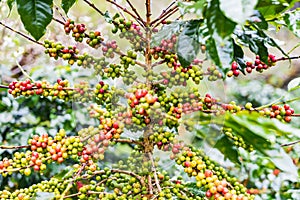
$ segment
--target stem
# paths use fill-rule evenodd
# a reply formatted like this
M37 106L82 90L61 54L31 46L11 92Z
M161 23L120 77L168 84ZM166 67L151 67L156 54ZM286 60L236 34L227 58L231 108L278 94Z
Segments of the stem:
M95 10L101 15L104 16L104 13L98 9L95 5L95 4L92 3L87 0L84 0L84 2L85 2L91 7Z
M145 27L146 23L141 17L134 6L132 4L129 0L126 0L126 1L129 5L133 11L136 15L138 19L142 22Z
M1 85L0 84L0 88L7 89L9 89L9 86Z
M298 140L296 141L284 144L280 145L283 147L286 146L290 146L296 144L300 142L300 140Z
M290 60L295 59L300 59L300 56L294 56L292 57L283 57L276 59L276 63L278 61Z
M175 9L173 8L178 6L177 5L175 6L172 8L170 7L172 6L178 1L176 0L172 2L167 8L163 10L161 14L154 20L151 22L151 26L152 25L161 19L171 11L173 10L171 9Z
M28 148L31 146L29 145L15 146L10 146L2 145L1 147L0 145L0 149L17 149Z
M16 33L29 40L35 43L43 46L43 44L37 41L22 33L18 31L17 31L1 22L0 21L0 25L1 25L10 30Z
M117 142L124 143L135 144L143 146L143 143L132 139L115 139L113 140Z
M33 82L35 82L29 75L22 67L19 63L20 62L16 62L16 64L21 71L24 75L26 77L32 81Z
M128 10L127 8L123 7L117 3L111 0L105 0L108 2L116 6L122 10L126 13L133 17L142 27L145 27L144 21L140 21L138 16L137 16Z
M297 45L293 47L290 51L287 52L288 55L297 48L300 47L300 43L297 44Z
M62 21L58 19L53 17L52 19L57 22L63 25L64 25L66 24Z
M157 25L154 25L154 29L156 27L168 18L174 14L180 9L176 6L177 7L172 8L168 14L166 15L160 20L155 24Z
M154 174L155 183L157 187L159 194L162 190L161 189L157 175L156 169L153 158L151 153L148 153L149 160L151 161L153 174Z

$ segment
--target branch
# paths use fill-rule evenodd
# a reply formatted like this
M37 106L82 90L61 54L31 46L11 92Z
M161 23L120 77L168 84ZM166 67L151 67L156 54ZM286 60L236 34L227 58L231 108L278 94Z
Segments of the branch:
M151 13L151 0L146 0L146 14L147 22L146 22L149 29L149 26L151 26L151 18L150 18L152 14Z
M143 143L132 139L115 139L112 141L123 143L135 144L143 146Z
M143 24L145 27L146 22L143 20L139 14L136 9L129 0L126 0L126 1L129 5L133 11L135 13L137 17Z
M9 86L1 85L0 84L0 88L7 89L9 89Z
M30 148L30 145L15 146L10 146L2 145L1 147L0 145L0 149L19 149L26 148Z
M295 144L300 143L300 140L295 141L290 143L283 144L281 145L282 147L286 146L290 146Z
M278 61L290 60L295 59L300 59L300 56L295 56L293 57L283 57L276 59L276 63Z
M139 17L134 14L124 7L123 7L117 3L111 0L105 0L108 2L116 6L122 10L126 13L133 17L142 27L145 27L144 23L146 23L142 20L141 22L139 19Z
M84 2L85 2L91 7L97 11L100 15L104 16L104 13L98 9L95 5L87 0L84 0Z
M10 30L16 33L29 40L35 43L43 46L43 44L37 41L22 33L18 31L17 31L1 22L0 21L0 25L1 25Z
M177 7L172 8L168 14L166 15L160 20L158 22L154 27L155 28L156 27L168 18L174 14L180 9L176 6Z
M151 162L152 166L152 170L154 174L155 183L157 187L159 193L163 190L161 189L157 175L156 169L155 166L152 155L151 153L148 153L148 156Z
M157 22L158 21L172 10L174 7L171 9L171 7L178 1L176 0L172 2L167 8L163 10L161 14L154 20L151 22L151 25ZM175 7L177 7L176 5Z

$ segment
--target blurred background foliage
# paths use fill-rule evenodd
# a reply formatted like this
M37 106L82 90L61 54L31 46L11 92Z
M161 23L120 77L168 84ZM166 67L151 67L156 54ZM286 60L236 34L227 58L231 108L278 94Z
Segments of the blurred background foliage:
M255 126L255 123L262 123L262 138L272 140L274 145L275 149L266 149L265 154L247 152L240 148L230 147L230 141L224 141L220 146L218 142L222 136L219 129L204 120L199 126L182 131L183 137L190 135L190 142L205 149L207 154L224 166L249 188L253 188L252 193L259 193L257 199L300 199L299 168L300 144L281 148L280 145L300 139L300 120L296 118L288 125L268 119L260 119L259 116L249 117L238 116L234 118L222 119L222 123L240 126ZM15 99L8 95L6 90L0 89L0 145L24 145L30 136L46 132L53 136L60 128L65 129L70 136L79 129L96 123L88 118L87 105L80 105L69 102L65 103L59 100L53 100L36 96L28 98L20 97ZM43 53L43 49L0 26L0 84L6 84L14 80L22 80L28 78L20 71L19 64L33 80L47 80L54 83L57 78L68 79L72 84L84 80L93 83L99 81L99 77L94 77L90 69L81 69L75 66L69 66L66 62L51 60ZM257 73L214 83L203 83L202 88L203 92L216 95L226 102L234 101L241 105L251 101L255 108L271 103L277 100L284 101L295 98L300 96L300 90L289 92L286 87L290 81L300 76L300 60L295 60L291 64L287 61L278 63L275 67L262 74ZM104 19L79 0L67 15L77 22L85 23L91 29L100 29L106 39L111 37L111 26L106 24ZM50 166L45 174L26 177L16 174L8 178L0 176L0 190L7 187L14 188L25 187L54 175L54 174L67 166L63 164L58 166ZM278 30L276 26L272 26L268 32L287 53L299 43L300 39L284 28ZM5 0L1 0L0 5L0 20L16 30L26 33L20 20L14 20L18 17L15 6L10 12ZM52 21L43 39L49 39L56 40L69 45L77 44L67 38L63 32L63 28ZM119 145L110 150L115 154L107 153L106 159L103 165L108 165L115 160L126 158L131 148L127 145ZM153 6L154 16L158 15L163 7L167 6L172 1L161 1ZM161 158L160 163L168 168L173 170L174 163L164 158L169 156L157 151ZM119 10L95 1L100 9L113 13ZM11 156L14 151L6 150L0 150L0 159ZM289 104L295 109L295 113L300 113L300 105L297 100ZM97 55L96 51L90 50L80 43L78 47L91 53ZM121 39L119 46L126 48L129 44ZM281 132L287 132L283 135L272 134L270 129ZM281 56L280 51L270 48L271 53ZM54 12L58 19L63 11L58 9ZM296 48L292 54L300 56L300 48ZM247 51L246 56L253 61L254 55ZM243 134L257 134L254 129ZM144 5L140 3L140 9L144 15ZM132 0L133 4L138 5L140 0ZM192 119L199 120L199 115L195 114ZM60 1L55 1L56 5L60 5ZM178 176L174 169L173 176ZM119 85L117 79L113 84ZM215 120L208 118L208 122ZM277 159L276 155L283 156Z

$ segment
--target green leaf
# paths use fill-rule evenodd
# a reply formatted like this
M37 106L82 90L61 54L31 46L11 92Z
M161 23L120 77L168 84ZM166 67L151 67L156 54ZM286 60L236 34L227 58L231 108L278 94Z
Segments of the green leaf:
M67 14L70 8L75 4L76 0L62 0L61 5L61 6L65 12Z
M251 51L257 55L259 55L261 60L266 63L268 62L268 50L264 43L265 39L265 38L260 36L258 33L258 31L252 30L245 30L247 31L240 32L236 31L235 33L237 36L245 46L248 46Z
M296 0L260 0L256 6L256 9L258 9L264 17L265 18L268 20L276 18L276 16L280 15L283 12L292 7L293 7L294 3L298 1Z
M33 199L38 200L52 200L55 196L55 194L54 193L44 192L36 192L36 197Z
M214 147L218 149L224 156L234 163L239 165L241 164L239 159L238 158L238 154L237 149L234 145L232 141L228 139L229 138L224 135L222 135L220 139L219 139Z
M183 15L187 13L194 13L198 15L200 15L201 14L203 9L206 4L206 0L199 0L195 2L178 2L178 6L181 13Z
M285 21L286 25L289 29L291 31L298 37L300 37L300 9L296 9L298 10L295 10L291 12L285 13L283 17L284 21Z
M112 23L113 20L108 11L107 10L104 14L105 21L109 23Z
M60 180L68 178L72 176L74 172L72 167L69 166L67 167L59 173L54 176L54 178L56 178Z
M162 40L165 39L170 39L172 35L176 34L180 32L180 27L181 29L182 22L173 22L170 24L164 25L161 30L152 36L151 45L152 47L159 46Z
M15 0L7 0L7 4L11 12L14 2L15 4Z
M288 91L292 91L298 89L300 85L300 77L294 79L289 82L287 87L288 89Z
M204 16L207 21L207 26L209 30L211 35L213 35L215 32L223 38L232 34L234 29L235 29L236 23L226 17L220 9L219 4L219 0L212 0L208 5L208 7L204 14Z
M195 182L189 182L184 185L187 190L196 196L203 197L205 197L205 191L201 190L201 188L198 188Z
M254 8L257 3L258 0L219 0L220 2L220 10L224 12L225 16L229 18L233 21L239 24L244 24L244 23L248 17L250 17L254 12Z
M268 28L268 24L265 19L258 10L255 10L253 15L249 18L249 22L253 24L256 24L259 28L267 30Z
M219 57L218 52L214 38L210 37L210 38L206 40L206 49L209 56L214 62L217 66L221 67L222 65L222 64Z
M192 20L187 22L186 22L184 27L182 31L178 37L177 47L176 50L179 60L181 64L184 68L189 67L191 63L196 57L199 52L200 48L200 44L198 41L198 30L200 25L200 21L198 20Z
M267 153L268 154L270 159L274 164L274 165L282 171L289 175L289 176L288 180L296 182L297 180L298 174L298 170L296 166L293 162L292 158L284 151L284 149L279 146L277 146L277 148L273 150L268 150Z
M51 21L52 20L53 12L52 7L53 3L52 0L17 0L17 2L18 12L24 25L26 30L37 40L38 40L45 34L46 30L46 28Z

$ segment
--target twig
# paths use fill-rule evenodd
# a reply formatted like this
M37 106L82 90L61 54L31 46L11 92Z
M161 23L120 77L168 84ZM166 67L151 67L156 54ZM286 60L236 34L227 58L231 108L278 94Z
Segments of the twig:
M121 142L119 143L124 143L135 144L143 146L143 143L132 139L115 139L112 141Z
M150 173L148 176L148 184L149 192L152 196L153 193L152 180Z
M1 85L0 84L0 88L7 89L9 89L9 86Z
M176 0L174 1L170 4L166 7L168 8L165 8L162 12L156 19L151 22L151 25L155 23L161 19L163 17L169 12L170 12L170 8L178 1Z
M28 74L22 67L19 63L20 62L16 62L16 64L21 71L24 75L26 77L29 79L33 82L35 82Z
M276 63L278 61L290 60L295 59L300 59L300 56L295 56L293 57L283 57L276 59Z
M283 144L281 145L282 147L286 146L290 146L296 144L300 142L300 140L295 141L290 143Z
M98 9L95 5L87 0L84 0L84 2L85 2L91 7L97 11L100 15L104 16L104 13Z
M28 148L31 146L29 145L15 146L10 146L2 145L1 147L0 145L0 149L17 149Z
M161 23L171 16L176 13L179 9L178 7L174 7L174 9L164 17L153 27L155 28L156 27Z
M130 1L131 0L126 0L126 1L129 5L133 11L136 15L137 17L143 24L145 27L145 22L141 17L134 6L132 4Z
M66 20L61 12L59 11L59 7L55 5L55 8L56 10L59 14L63 20L65 23L66 21Z
M140 21L138 17L134 14L124 7L123 7L117 3L111 0L105 0L108 2L116 6L122 10L126 13L133 17L142 27L145 27L143 21Z
M151 153L148 153L148 156L151 162L152 166L152 170L154 175L155 183L157 187L159 193L162 191L160 186L159 181L158 179L156 170L153 158Z
M147 20L146 18L146 23L148 27L148 29L151 25L151 14L152 16L151 11L151 0L146 0L146 16Z
M66 24L62 21L58 19L53 17L52 19L57 22L63 25L64 25Z
M18 31L17 31L1 22L0 21L0 25L1 25L10 30L16 33L29 40L35 43L43 46L43 44L42 43L37 41L22 33Z

